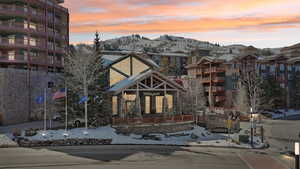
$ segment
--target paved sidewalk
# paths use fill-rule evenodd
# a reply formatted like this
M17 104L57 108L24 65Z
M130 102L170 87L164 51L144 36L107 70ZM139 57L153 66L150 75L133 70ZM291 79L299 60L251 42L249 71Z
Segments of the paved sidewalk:
M250 169L290 169L287 167L278 160L267 154L256 152L257 153L252 152L249 152L245 153L239 154L239 156L247 165Z
M31 128L38 129L42 129L44 125L44 121L34 121L32 122L28 122L19 124L4 126L0 126L0 133L7 133L11 132L15 129L17 128L23 130L25 130ZM64 126L64 124L56 121L51 121L51 126L53 127L57 127ZM48 124L50 123L48 119L47 123L47 127L48 129L50 125Z

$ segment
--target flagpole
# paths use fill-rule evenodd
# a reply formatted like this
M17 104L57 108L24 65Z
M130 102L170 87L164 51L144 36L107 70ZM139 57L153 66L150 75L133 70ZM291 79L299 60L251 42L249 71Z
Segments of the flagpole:
M47 100L46 88L44 88L44 133L46 130L46 114L47 116L46 107L47 109L46 105L47 107L46 103L47 104L46 98Z
M67 127L68 121L67 116L68 118L68 103L67 105L68 97L67 92L68 90L66 85L65 88L65 132L67 132Z

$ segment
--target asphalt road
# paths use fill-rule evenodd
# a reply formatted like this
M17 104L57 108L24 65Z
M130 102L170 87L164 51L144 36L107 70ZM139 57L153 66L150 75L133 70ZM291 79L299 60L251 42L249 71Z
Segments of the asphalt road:
M289 150L293 150L294 148L294 142L298 141L299 143L300 141L300 120L264 120L265 135L268 139L270 144L271 144L272 148L276 148L279 150L285 150L285 149Z
M249 150L215 148L197 147L186 147L164 146L140 146L110 145L106 146L84 146L66 147L44 148L16 148L0 149L0 168L16 168L53 169L125 169L152 169L156 168L163 169L249 169L248 165L241 156L241 154L249 153Z

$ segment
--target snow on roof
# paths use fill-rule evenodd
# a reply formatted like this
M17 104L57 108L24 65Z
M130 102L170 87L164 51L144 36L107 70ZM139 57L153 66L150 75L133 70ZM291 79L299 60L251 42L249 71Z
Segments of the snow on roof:
M215 59L221 59L226 61L230 61L234 59L235 57L236 59L236 55L232 54L224 54L220 56Z
M113 91L114 92L126 87L131 84L135 82L137 80L148 74L152 72L152 70L147 70L149 71L146 71L142 73L135 75L129 77L119 82L114 85L113 86L113 87L109 89L109 91Z
M104 61L104 66L108 66L117 60L123 57L127 57L123 55L102 55L102 57Z

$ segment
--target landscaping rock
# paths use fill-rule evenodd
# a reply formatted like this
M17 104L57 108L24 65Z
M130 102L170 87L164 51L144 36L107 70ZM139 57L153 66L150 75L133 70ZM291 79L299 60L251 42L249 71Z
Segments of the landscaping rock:
M38 130L36 129L31 129L33 128L26 130L25 131L25 136L32 136L36 135Z
M106 144L104 145L111 144L112 140L113 139L70 139L58 140L46 141L42 141L30 140L25 138L19 137L17 143L18 141L19 146L24 147L32 147L51 146L67 146L86 145L101 145Z

